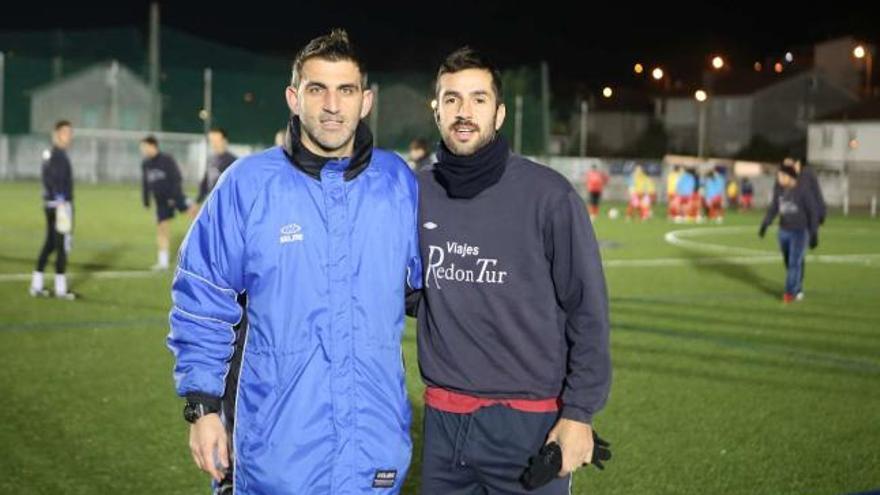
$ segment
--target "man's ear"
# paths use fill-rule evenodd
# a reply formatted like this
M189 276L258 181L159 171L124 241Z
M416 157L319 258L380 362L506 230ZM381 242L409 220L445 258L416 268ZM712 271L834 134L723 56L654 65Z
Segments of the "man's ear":
M363 98L361 106L360 118L363 119L369 114L372 109L373 104L374 100L374 94L372 90L366 89L363 93Z
M504 121L506 117L506 106L502 102L498 107L495 118L495 129L496 131L500 130L503 125Z
M296 88L292 86L287 86L285 93L285 98L287 102L289 108L292 114L298 115L298 110L299 96Z

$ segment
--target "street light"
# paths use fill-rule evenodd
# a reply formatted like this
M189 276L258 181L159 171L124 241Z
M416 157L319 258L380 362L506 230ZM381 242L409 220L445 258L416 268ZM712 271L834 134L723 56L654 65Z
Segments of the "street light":
M698 110L698 157L703 158L705 154L705 148L707 120L707 106L706 102L708 98L708 93L704 90L700 89L695 92L694 96L697 102Z
M659 80L663 79L664 75L664 71L661 68L657 67L658 68L654 68L652 72L652 77L656 80L660 81Z
M720 56L715 56L712 60L712 65L714 69L719 70L723 68L725 64L725 63L724 59Z
M863 45L859 45L854 48L853 53L856 58L860 59L865 58L867 52L864 46Z
M605 98L611 98L613 94L613 92L612 88L608 87L605 87L602 93Z
M637 74L641 74L644 72L644 68L642 64L640 63L636 63L634 67L634 73Z
M865 96L870 98L872 91L871 87L872 79L873 57L873 50L860 44L854 48L853 55L860 60L865 59Z
M780 62L776 62L774 66L774 71L778 74L783 72L783 64Z

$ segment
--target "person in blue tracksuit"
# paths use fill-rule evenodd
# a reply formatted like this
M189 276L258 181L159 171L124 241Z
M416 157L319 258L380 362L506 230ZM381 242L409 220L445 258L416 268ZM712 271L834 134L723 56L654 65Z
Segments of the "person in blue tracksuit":
M336 30L311 41L297 56L286 96L292 114L284 144L235 161L219 180L189 232L181 250L173 287L168 344L176 360L174 371L177 393L187 398L183 416L190 422L190 446L195 463L213 477L216 493L255 494L395 494L400 492L411 459L410 414L401 349L406 292L421 287L417 226L417 181L405 162L393 153L373 148L371 131L360 121L370 111L373 95L366 89L360 63L344 31Z

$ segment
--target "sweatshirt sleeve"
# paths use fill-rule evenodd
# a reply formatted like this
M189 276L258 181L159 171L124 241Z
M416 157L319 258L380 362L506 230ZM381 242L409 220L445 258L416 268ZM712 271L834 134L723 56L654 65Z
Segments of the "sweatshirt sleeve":
M768 206L765 216L762 222L762 227L768 227L774 220L779 210L779 197L781 189L781 186L778 182L774 183L772 197L770 204Z
M827 210L826 204L819 183L818 178L815 172L811 171L810 176L810 182L816 209L817 216L819 223L823 223L826 216Z
M609 393L611 381L611 363L609 345L610 328L606 285L597 240L582 200L574 190L569 190L552 211L545 234L545 246L550 263L557 300L567 316L566 327L566 338L569 348L566 376L562 396L562 417L590 424L593 417L604 405Z
M147 164L145 160L141 165L142 171L142 201L144 206L148 208L150 205L149 191L149 187L147 173Z

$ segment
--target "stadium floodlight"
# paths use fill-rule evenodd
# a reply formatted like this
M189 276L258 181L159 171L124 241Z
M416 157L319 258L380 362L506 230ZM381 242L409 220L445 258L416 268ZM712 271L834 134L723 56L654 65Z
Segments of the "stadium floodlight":
M725 65L725 61L724 60L721 56L715 56L712 60L712 65L714 69L718 70L722 69Z
M707 100L708 96L707 92L704 90L700 89L695 92L695 99L699 102L704 102Z
M605 98L611 98L613 94L613 91L611 87L606 87L603 89L603 93L602 93Z
M652 77L656 80L661 80L664 76L664 71L659 67L653 69L652 73Z

